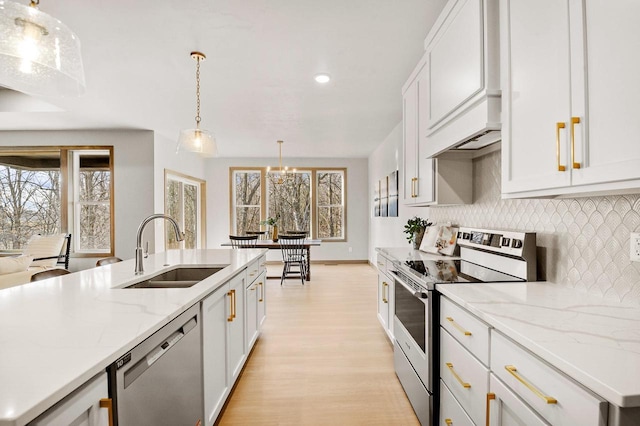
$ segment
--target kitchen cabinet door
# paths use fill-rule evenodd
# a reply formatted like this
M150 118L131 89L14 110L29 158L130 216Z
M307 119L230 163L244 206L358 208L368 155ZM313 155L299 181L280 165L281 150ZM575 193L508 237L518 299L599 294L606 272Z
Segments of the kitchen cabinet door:
M240 274L231 280L229 284L229 291L227 294L227 299L231 313L227 321L228 329L227 354L228 352L228 373L230 383L234 383L239 375L245 360L246 354L245 350L244 323L245 314L244 310L245 302L245 286L246 278L245 274Z
M549 426L549 424L537 415L534 411L492 374L491 373L489 387L491 392L487 394L487 417L489 421L488 425L493 426Z
M94 426L106 426L110 424L109 419L111 407L111 401L108 396L107 372L100 374L92 379L34 420L28 424L32 426L61 425Z
M226 284L202 301L202 328L204 391L204 403L206 424L211 425L216 419L229 393L231 383L227 374L227 356L228 320L231 314L230 303L228 296L229 288Z
M245 333L247 341L246 344L246 353L248 353L254 345L258 335L257 314L258 295L256 294L259 292L257 279L247 287L245 294L246 300Z
M570 166L568 162L569 151L568 146L569 124L571 113L571 80L569 14L569 0L501 0L500 10L502 98L503 102L502 131L502 193L510 193L570 186Z
M377 316L383 328L389 337L392 338L390 331L390 325L393 321L392 320L393 312L390 308L390 298L392 293L392 289L389 278L384 274L378 274L378 309Z
M583 185L627 181L627 186L640 187L640 144L636 138L640 133L640 127L638 99L640 99L640 59L637 54L630 53L640 51L640 33L637 22L640 12L640 2L633 0L616 1L596 0L585 0L584 5L585 32L576 32L575 38L580 40L579 48L574 55L581 55L573 61L586 60L587 76L584 85L586 92L582 99L572 100L578 105L587 104L586 111L574 111L574 115L585 119L575 126L576 138L575 157L581 168L572 170L572 185ZM633 184L628 180L637 180Z
M258 297L257 304L257 320L258 334L262 329L262 327L266 318L266 271L263 271L258 279L258 283L257 296Z

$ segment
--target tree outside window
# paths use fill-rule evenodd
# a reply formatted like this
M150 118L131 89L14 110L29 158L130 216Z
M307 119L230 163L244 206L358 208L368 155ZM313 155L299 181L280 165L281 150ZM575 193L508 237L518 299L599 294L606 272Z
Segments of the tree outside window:
M311 229L310 225L311 221L311 171L291 171L281 176L279 172L270 172L267 174L268 196L268 203L267 216L272 217L279 217L278 226L280 232L295 231L305 231L310 233Z
M317 237L323 239L344 239L344 176L342 171L319 171L317 174L317 195L318 199L317 203L318 215L318 230Z
M187 249L203 248L205 246L204 239L204 224L203 220L204 214L205 181L165 169L165 213L177 221L184 235L183 247ZM172 227L165 226L165 245L167 249L181 249L181 243L176 240Z
M262 197L261 190L262 186L261 177L261 171L251 170L237 170L232 173L234 186L234 224L232 232L235 235L245 235L247 231L256 231L260 230L261 210L261 201Z

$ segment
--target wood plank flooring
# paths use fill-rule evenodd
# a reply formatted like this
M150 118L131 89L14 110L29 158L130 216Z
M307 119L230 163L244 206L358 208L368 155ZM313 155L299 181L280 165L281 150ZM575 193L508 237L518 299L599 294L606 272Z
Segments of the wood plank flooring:
M302 286L299 279L288 279L281 287L279 280L267 280L267 318L262 335L256 344L237 385L218 421L218 425L420 425L393 370L393 349L376 317L377 281L376 271L367 264L347 265L331 265L313 264L313 280ZM280 265L268 265L269 275L277 275L281 269Z

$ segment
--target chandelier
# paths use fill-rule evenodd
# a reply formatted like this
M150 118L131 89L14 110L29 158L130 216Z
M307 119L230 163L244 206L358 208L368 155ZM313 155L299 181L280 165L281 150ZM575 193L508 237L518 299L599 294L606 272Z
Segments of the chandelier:
M49 96L77 96L85 92L85 79L78 37L65 25L57 19L39 10L39 0L31 0L29 5L0 0L0 86L32 95Z
M198 153L206 157L214 157L218 155L216 141L210 132L206 130L200 129L200 124L201 120L200 113L200 63L207 58L202 52L193 51L190 55L196 62L196 115L195 117L196 125L195 129L185 129L180 132L176 153L182 150Z
M284 183L284 181L287 177L287 173L295 173L296 169L289 170L286 165L283 169L282 162L282 147L283 141L279 139L277 142L279 146L279 170L276 175L277 179L275 183L280 184ZM267 172L271 172L271 167L267 167Z

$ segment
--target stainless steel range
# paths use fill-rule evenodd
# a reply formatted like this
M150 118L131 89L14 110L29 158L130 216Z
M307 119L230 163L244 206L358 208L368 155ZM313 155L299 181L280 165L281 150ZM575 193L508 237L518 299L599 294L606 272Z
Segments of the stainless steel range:
M421 424L433 426L437 423L439 398L436 384L439 376L439 298L435 288L440 284L536 281L536 233L465 228L459 228L457 241L460 256L448 257L434 255L414 256L404 260L394 262L393 272L395 276L394 359L395 370Z

